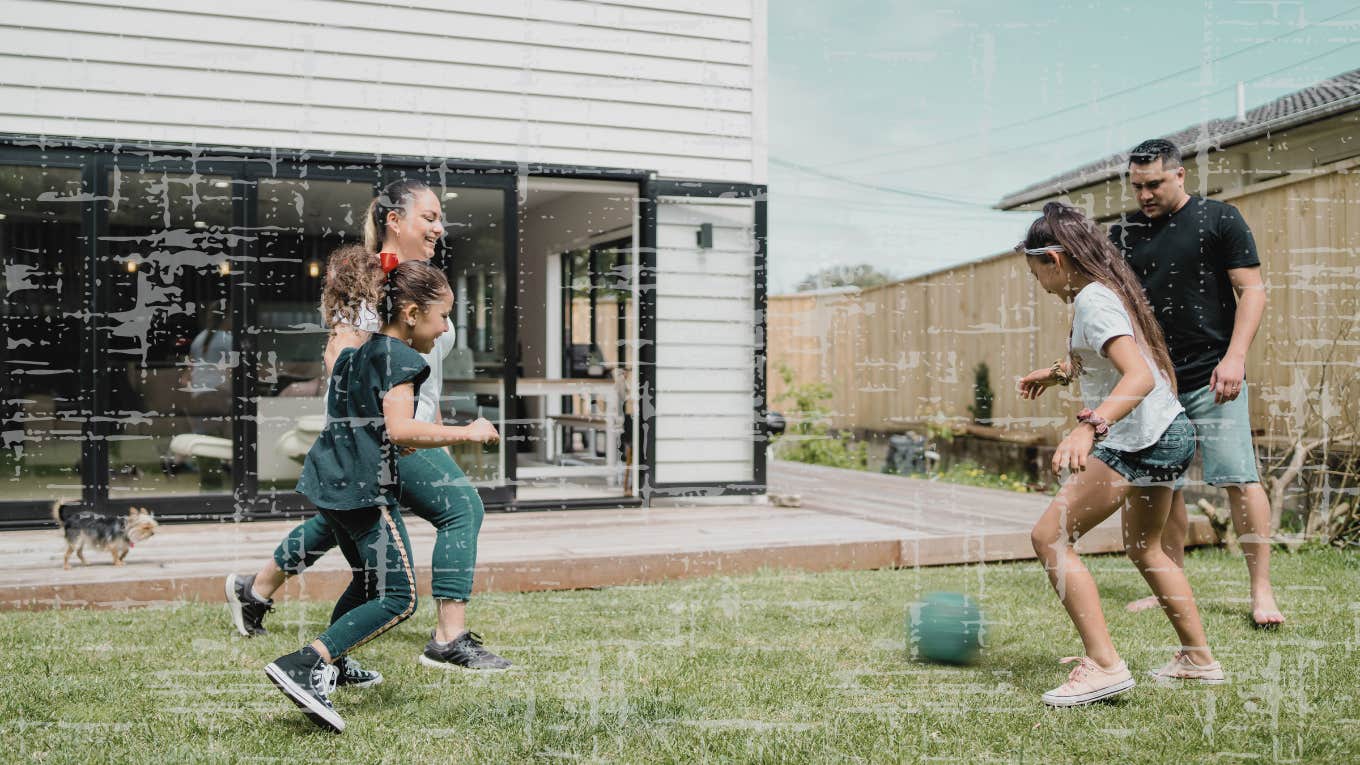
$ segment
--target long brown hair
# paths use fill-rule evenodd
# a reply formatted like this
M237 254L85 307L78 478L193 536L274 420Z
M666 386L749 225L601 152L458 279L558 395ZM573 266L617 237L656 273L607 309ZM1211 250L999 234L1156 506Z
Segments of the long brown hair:
M1019 250L1035 250L1055 245L1061 246L1072 267L1089 280L1102 284L1117 295L1131 318L1136 340L1149 351L1157 367L1166 375L1172 390L1176 390L1176 377L1161 327L1156 320L1143 288L1130 267L1105 234L1080 209L1058 202L1050 202L1044 205L1042 216L1033 222Z
M360 304L367 303L375 313L380 310L384 296L382 274L377 259L364 245L350 244L334 250L328 259L321 303L324 324L330 326L338 323L358 326Z

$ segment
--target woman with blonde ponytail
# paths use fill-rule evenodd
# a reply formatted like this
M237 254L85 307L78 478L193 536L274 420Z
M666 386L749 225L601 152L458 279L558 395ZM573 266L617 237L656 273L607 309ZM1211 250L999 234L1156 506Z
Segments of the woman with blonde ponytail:
M471 595L478 537L485 510L476 489L445 448L407 450L398 461L400 507L430 521L437 530L431 566L437 625L419 660L427 666L448 669L501 670L512 663L484 648L480 637L466 628L466 605ZM332 330L324 355L327 374L343 350L361 346L381 325L380 315L390 314L384 273L404 261L431 261L444 230L439 199L423 181L407 179L388 184L371 203L365 216L364 245L343 247L331 256L322 298L322 313ZM294 529L277 548L274 555L254 576L227 576L226 595L237 631L247 637L265 632L262 619L272 606L272 594L291 576L302 572L336 544L335 533L320 513ZM456 331L440 334L433 348L423 355L431 373L417 390L415 420L441 424L442 360L456 345ZM336 664L340 671L338 684L373 685L382 679L377 673L361 669L347 658ZM483 417L464 427L468 442L485 443L500 438L492 424ZM347 601L341 600L332 616L333 621L343 616Z
M1179 638L1180 647L1169 664L1151 674L1159 681L1224 682L1224 672L1210 652L1192 591L1183 571L1162 551L1161 538L1170 508L1172 487L1195 453L1194 429L1175 395L1174 372L1160 328L1131 269L1096 224L1075 208L1051 201L1017 249L1042 287L1074 307L1066 357L1019 380L1020 397L1034 400L1049 387L1079 381L1085 408L1076 414L1076 425L1057 447L1051 464L1055 472L1073 471L1032 531L1032 544L1083 642L1084 655L1062 660L1077 663L1066 683L1042 695L1044 704L1067 707L1091 703L1131 689L1136 683L1115 649L1106 626L1096 585L1072 545L1124 505L1124 542L1126 551L1157 597Z

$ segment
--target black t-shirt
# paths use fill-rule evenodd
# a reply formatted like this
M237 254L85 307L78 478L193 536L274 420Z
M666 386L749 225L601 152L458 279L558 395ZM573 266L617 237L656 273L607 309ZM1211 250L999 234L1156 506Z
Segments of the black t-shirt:
M1192 196L1177 212L1151 221L1141 210L1124 216L1110 228L1110 239L1119 248L1141 282L1166 338L1181 394L1207 386L1214 369L1229 347L1234 325L1237 297L1227 272L1231 269L1260 266L1253 235L1238 210L1227 203Z

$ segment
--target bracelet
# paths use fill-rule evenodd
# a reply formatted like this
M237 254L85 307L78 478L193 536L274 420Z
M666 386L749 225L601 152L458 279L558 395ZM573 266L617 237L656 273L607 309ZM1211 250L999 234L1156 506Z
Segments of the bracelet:
M1109 422L1089 408L1081 410L1076 417L1077 423L1092 425L1094 432L1094 441L1097 442L1103 441L1108 435L1110 426Z
M1051 374L1055 377L1058 384L1064 386L1071 384L1071 378L1063 368L1060 360L1055 360L1050 369Z

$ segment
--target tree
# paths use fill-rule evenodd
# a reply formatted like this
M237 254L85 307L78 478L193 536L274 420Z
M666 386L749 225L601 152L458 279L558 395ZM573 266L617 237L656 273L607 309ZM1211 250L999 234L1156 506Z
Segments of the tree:
M979 362L974 369L975 379L973 394L974 403L968 407L976 422L983 425L990 424L992 417L993 402L995 395L990 383L989 368L985 362Z
M855 265L837 265L828 267L807 276L796 285L796 291L800 292L849 286L865 288L881 285L896 280L895 276L888 272L881 271L868 263Z

